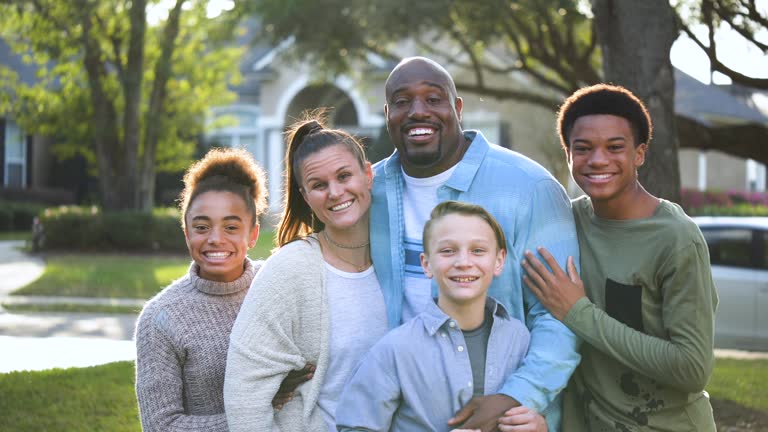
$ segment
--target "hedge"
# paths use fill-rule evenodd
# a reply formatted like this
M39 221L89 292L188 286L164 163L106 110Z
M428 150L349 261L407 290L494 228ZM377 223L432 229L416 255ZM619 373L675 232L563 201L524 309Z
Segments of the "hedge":
M692 216L768 216L768 193L764 192L722 191L701 191L689 189L683 189L681 192L681 205L686 213Z
M152 213L132 211L102 211L96 207L65 206L46 209L40 219L44 237L41 248L45 250L120 251L151 251L184 252L186 247L179 220L179 214L176 209L168 208L155 209Z
M45 209L45 205L30 203L25 203L0 200L0 231L31 231L34 218L38 215Z

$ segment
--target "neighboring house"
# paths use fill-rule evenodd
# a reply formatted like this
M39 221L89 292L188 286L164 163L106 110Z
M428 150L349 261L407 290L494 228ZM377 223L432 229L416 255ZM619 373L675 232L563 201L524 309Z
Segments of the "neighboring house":
M20 128L12 116L4 116L0 113L0 199L38 201L54 204L66 204L75 202L81 191L81 181L86 182L84 161L76 160L61 162L55 160L50 150L52 142L50 138L37 135L30 135ZM0 64L16 72L19 80L27 84L34 84L36 69L22 61L20 56L14 54L6 43L0 38Z
M766 191L766 164L768 153L768 117L757 108L752 100L753 91L740 86L728 86L706 85L676 69L675 74L676 83L675 100L681 139L680 159L682 188L701 189ZM729 148L729 153L711 149L713 145ZM762 161L756 161L758 156L762 156Z

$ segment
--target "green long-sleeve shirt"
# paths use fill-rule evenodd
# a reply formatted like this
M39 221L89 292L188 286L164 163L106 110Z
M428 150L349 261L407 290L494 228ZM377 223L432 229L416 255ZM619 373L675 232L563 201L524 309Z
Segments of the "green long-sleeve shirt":
M588 298L580 299L566 316L564 323L584 341L581 364L574 374L564 395L563 431L716 431L709 399L704 389L714 365L713 334L717 295L711 275L707 246L698 228L676 204L663 200L652 217L635 220L606 220L595 216L589 198L583 197L574 201L573 206L580 246L581 272Z

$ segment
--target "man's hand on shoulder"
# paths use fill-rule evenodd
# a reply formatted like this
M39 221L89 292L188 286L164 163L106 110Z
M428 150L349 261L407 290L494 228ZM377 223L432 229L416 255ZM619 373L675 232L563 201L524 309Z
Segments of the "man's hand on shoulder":
M463 429L478 429L484 432L489 432L498 431L499 419L509 410L520 405L520 403L511 397L501 394L495 394L486 396L477 396L472 399L448 421L448 426L459 426Z

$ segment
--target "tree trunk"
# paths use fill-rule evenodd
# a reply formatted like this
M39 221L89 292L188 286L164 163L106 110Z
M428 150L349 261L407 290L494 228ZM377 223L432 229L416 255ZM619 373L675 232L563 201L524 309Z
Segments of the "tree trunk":
M142 83L144 75L144 51L146 27L146 0L133 0L130 4L129 18L130 32L128 49L125 70L121 77L123 94L125 105L123 116L124 144L123 153L122 176L126 185L126 195L122 198L127 201L126 207L133 209L139 208L139 192L140 188L139 179L139 153L141 138L140 116L142 93ZM122 61L120 58L115 61Z
M121 199L124 195L124 182L120 175L120 157L114 150L120 148L120 139L117 133L117 110L103 88L103 80L107 73L101 61L101 53L98 43L92 36L92 18L86 3L82 1L81 6L82 42L85 49L84 65L88 79L91 101L93 112L90 120L94 131L94 141L102 206L106 209L121 209L126 203Z
M161 123L161 118L167 94L167 83L171 75L172 69L171 64L174 50L179 32L182 9L185 0L177 0L174 8L170 11L161 43L161 54L155 66L154 80L148 108L145 119L144 147L142 157L139 192L139 209L150 212L154 204L156 172L155 167L156 153Z
M592 0L592 9L595 17L598 40L602 50L605 81L624 86L632 91L646 103L654 124L653 134L644 165L639 171L640 181L648 191L656 196L678 202L680 198L680 179L678 155L678 143L674 107L674 76L670 58L670 48L678 34L674 11L667 0Z

